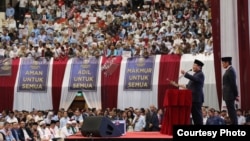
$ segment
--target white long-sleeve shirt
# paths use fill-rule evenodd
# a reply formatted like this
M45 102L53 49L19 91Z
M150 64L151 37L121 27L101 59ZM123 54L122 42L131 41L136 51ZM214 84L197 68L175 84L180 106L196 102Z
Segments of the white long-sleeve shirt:
M73 132L71 128L67 128L67 126L63 126L65 127L62 127L61 132L61 137L64 138L69 136L73 134Z
M27 0L17 0L20 1L19 7L24 8L25 8L28 2Z
M144 115L140 115L140 116L137 120L137 116L136 119L135 117L133 121L134 127L134 131L142 131L143 129L143 127L144 129L146 125L145 116Z
M49 128L45 127L47 128L38 128L38 132L40 136L41 140L50 140L52 136L50 131Z

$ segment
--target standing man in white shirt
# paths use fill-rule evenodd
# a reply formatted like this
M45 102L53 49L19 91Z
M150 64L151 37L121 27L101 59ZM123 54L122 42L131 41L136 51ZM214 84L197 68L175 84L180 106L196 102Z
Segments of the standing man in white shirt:
M144 131L144 129L146 125L145 117L142 112L142 111L138 109L138 110L135 111L136 115L137 116L133 119L134 131Z

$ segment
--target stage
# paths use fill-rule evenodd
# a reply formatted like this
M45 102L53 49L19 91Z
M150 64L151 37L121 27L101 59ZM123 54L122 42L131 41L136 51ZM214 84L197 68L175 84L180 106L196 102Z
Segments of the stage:
M114 141L131 140L136 141L134 140L147 141L151 141L149 140L156 141L172 141L173 137L169 135L163 134L162 134L159 132L128 132L124 135L119 137L84 137L80 132L76 134L68 137L63 140L68 141L73 141L88 140L92 140L90 141L97 140L105 140Z

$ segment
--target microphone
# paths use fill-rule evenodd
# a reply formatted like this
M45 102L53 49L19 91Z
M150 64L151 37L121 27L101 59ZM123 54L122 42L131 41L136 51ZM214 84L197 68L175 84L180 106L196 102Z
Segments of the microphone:
M181 79L184 75L183 73L181 76L180 75L178 79ZM188 69L190 70L186 71L186 73L192 71L192 69Z

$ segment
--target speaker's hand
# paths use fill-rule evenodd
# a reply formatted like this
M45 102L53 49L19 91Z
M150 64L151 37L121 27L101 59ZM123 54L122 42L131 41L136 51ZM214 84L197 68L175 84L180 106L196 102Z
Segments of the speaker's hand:
M171 80L170 81L167 77L167 82L168 80L170 84L176 87L180 87L179 86L175 81Z

